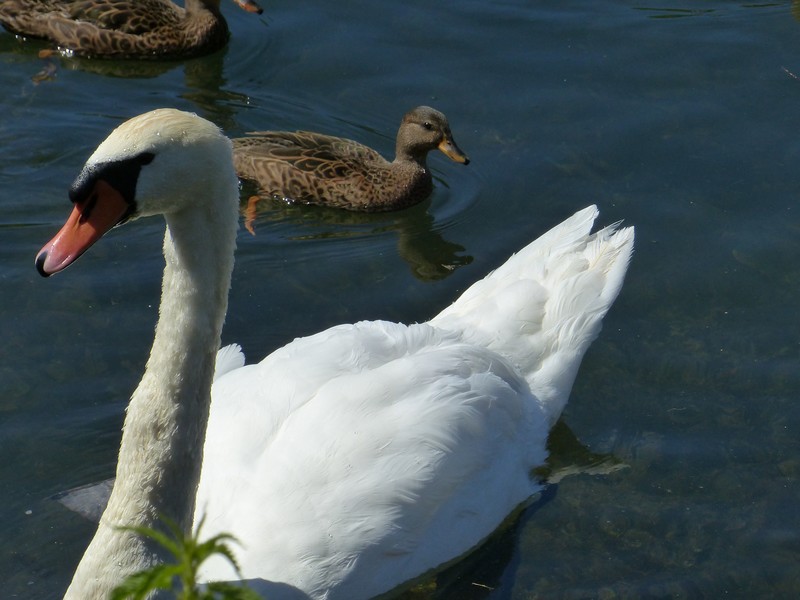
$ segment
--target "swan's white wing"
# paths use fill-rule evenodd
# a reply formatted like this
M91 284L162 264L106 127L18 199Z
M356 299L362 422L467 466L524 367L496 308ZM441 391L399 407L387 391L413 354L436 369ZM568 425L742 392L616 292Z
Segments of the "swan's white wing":
M530 468L544 461L547 424L525 381L496 353L462 343L458 337L426 325L406 326L375 322L337 327L286 346L260 363L233 372L215 384L197 511L206 514L206 533L231 532L246 546L241 565L246 578L259 577L291 583L307 591L322 590L338 582L335 598L365 597L386 590L388 581L398 584L470 549L493 531L512 510L538 488L528 475ZM233 576L218 564L204 574L211 578Z
M583 355L600 331L602 319L619 293L633 249L634 228L619 229L614 225L589 234L598 212L596 206L589 206L553 228L511 257L495 271L472 285L451 305L429 322L435 326L460 332L464 340L493 350L514 364L526 378L532 391L546 406L550 424L554 424L566 403Z

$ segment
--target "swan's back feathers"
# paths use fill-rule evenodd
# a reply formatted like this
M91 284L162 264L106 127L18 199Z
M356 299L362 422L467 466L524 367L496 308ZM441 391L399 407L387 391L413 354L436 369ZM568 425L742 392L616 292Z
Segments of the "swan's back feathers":
M457 301L430 321L434 326L460 332L465 341L485 346L511 361L526 378L533 392L547 407L551 424L556 421L565 405L582 357L601 329L601 322L620 290L633 248L634 232L632 227L619 229L617 223L590 235L592 225L599 212L595 206L590 206L561 223L521 250L488 276L467 289Z
M239 344L231 344L221 348L217 353L216 357L213 381L215 381L230 371L240 368L245 365L245 357Z
M437 565L457 547L465 551L488 534L520 503L538 489L538 483L526 477L530 467L544 461L547 423L522 378L496 354L462 342L457 335L423 324L408 326L383 322L364 322L336 327L307 338L297 339L259 363L239 369L216 381L206 446L224 446L225 453L206 454L198 497L198 514L207 514L206 533L231 530L250 551L239 558L243 574L297 582L315 598L366 598L385 590ZM224 564L211 562L203 574L210 579L231 576ZM280 552L258 553L259 540L268 538ZM261 515L257 526L246 520L252 513ZM217 482L212 496L204 480ZM287 521L289 514L301 520Z

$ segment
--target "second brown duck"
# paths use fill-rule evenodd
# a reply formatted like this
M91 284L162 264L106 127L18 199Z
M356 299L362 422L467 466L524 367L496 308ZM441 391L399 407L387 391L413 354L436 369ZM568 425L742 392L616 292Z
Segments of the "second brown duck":
M397 210L419 203L429 196L433 188L432 177L425 161L430 150L437 149L456 162L468 164L470 159L456 146L445 114L426 106L420 106L408 112L403 118L397 135L395 159L391 162L369 147L352 140L306 131L286 132L274 131L252 132L246 137L233 139L235 167L240 178L256 183L261 196L282 198L291 202L322 205L356 211L375 212Z
M170 0L0 0L0 24L7 30L19 36L50 40L62 51L71 55L85 57L170 59L187 58L216 51L227 43L229 32L228 27L220 11L220 0L185 0L183 8ZM244 11L260 13L261 9L255 0L234 0Z

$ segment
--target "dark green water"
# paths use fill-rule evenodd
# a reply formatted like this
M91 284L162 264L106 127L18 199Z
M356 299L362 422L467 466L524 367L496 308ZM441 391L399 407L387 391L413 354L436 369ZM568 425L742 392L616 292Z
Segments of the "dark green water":
M0 33L0 516L0 598L60 598L94 527L47 498L60 491L112 476L125 404L140 375L149 349L159 293L161 223L154 220L113 233L61 278L40 279L32 259L68 214L66 189L93 148L123 119L162 105L189 109L215 121L233 136L255 129L310 129L358 139L390 155L400 115L417 104L430 104L447 113L457 142L473 159L468 168L431 156L437 186L430 201L397 215L357 216L319 209L273 207L258 214L255 237L242 229L224 342L239 341L252 361L296 337L341 322L375 317L409 322L426 320L515 250L579 208L597 202L603 224L623 219L637 227L637 249L624 289L584 363L553 443L552 469L586 470L588 451L624 466L608 475L583 473L561 479L510 528L440 584L439 598L794 598L800 594L800 426L798 358L800 351L800 205L800 25L792 2L753 4L729 2L493 2L265 2L266 16L254 17L223 3L234 36L228 49L214 56L146 71L130 65L38 59L36 46ZM44 68L51 79L33 82Z

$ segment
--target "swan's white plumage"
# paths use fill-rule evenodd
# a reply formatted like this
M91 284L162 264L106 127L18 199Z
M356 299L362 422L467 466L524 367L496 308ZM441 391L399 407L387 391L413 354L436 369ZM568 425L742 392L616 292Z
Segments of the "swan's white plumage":
M292 582L316 597L337 598L369 598L461 554L489 535L512 510L539 489L529 472L544 461L547 432L565 404L583 353L599 331L600 321L619 291L632 247L633 230L611 227L589 235L598 210L589 206L523 249L428 323L408 326L375 321L340 326L287 345L256 365L233 371L215 383L198 507L206 515L209 532L235 531L246 549L240 560L244 576ZM208 579L233 576L221 560L206 571ZM253 482L258 482L258 497L252 495ZM257 527L248 515L259 514Z
M523 380L497 355L463 343L456 335L422 324L409 326L380 322L365 322L336 328L293 342L261 362L229 373L215 383L197 510L206 516L207 532L234 531L246 549L239 559L244 576L287 581L321 598L324 591L333 588L329 598L369 598L462 553L488 534L520 503L538 489L527 472L544 461L547 421ZM210 579L233 576L221 561L204 573ZM526 443L531 435L538 443Z
M119 513L139 515L133 524L153 522L158 501L198 477L195 524L204 516L204 534L231 533L243 544L238 556L243 576L270 597L365 600L469 552L539 488L530 471L545 461L547 433L564 407L581 359L621 286L633 246L633 229L613 226L589 234L598 209L585 208L523 249L429 322L408 326L378 321L342 325L290 343L256 364L244 366L240 348L230 346L216 354L234 243L224 237L235 230L236 187L230 163L230 143L206 121L175 111L158 111L136 119L108 139L96 152L104 162L152 151L156 158L142 170L140 214L163 212L167 215L166 261L160 318L148 367L127 414L116 487L126 486L126 493L113 494L103 520ZM102 523L73 584L76 598L98 597L80 590L109 588L122 575L116 566L145 564L148 551L114 539L120 532ZM171 438L204 422L204 387L213 383L201 472L177 483L172 463L187 449ZM206 178L215 159L222 184L205 181L187 193L176 176ZM236 576L221 559L208 564L202 574L209 580ZM177 415L177 424L149 424L160 413ZM103 585L84 581L101 565ZM214 226L228 231L218 243ZM144 483L137 481L139 472L151 472ZM141 395L155 406L141 409ZM180 424L196 410L196 420ZM206 261L221 262L209 271ZM141 435L157 435L151 443Z

